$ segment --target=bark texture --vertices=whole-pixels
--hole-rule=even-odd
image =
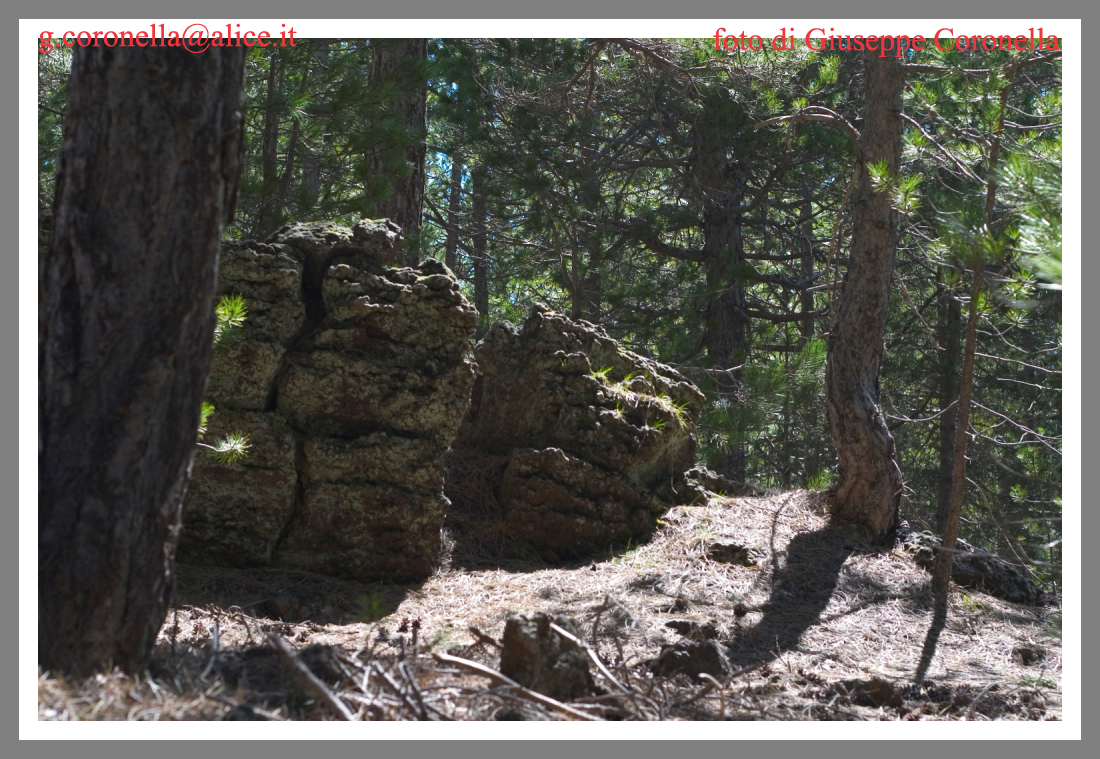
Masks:
[[[954,450],[958,413],[960,370],[959,358],[962,346],[962,328],[961,305],[949,286],[945,286],[941,302],[940,343],[943,350],[941,356],[940,406],[943,410],[940,417],[940,435],[937,498],[936,531],[942,535],[950,512],[954,465]]]
[[[457,272],[457,254],[459,246],[459,232],[460,226],[463,161],[463,155],[461,150],[456,149],[451,157],[451,173],[448,198],[448,207],[447,232],[445,246],[445,264],[452,273]]]
[[[877,191],[867,167],[884,161],[892,178],[897,175],[900,161],[905,74],[900,61],[867,55],[866,111],[859,146],[860,178],[853,201],[853,227],[849,266],[843,282],[836,321],[829,335],[825,378],[827,416],[838,454],[838,479],[834,495],[834,515],[838,520],[859,522],[879,536],[898,524],[902,477],[896,461],[894,443],[880,407],[879,375],[892,274],[895,260],[899,221],[890,193],[884,186]]]
[[[92,48],[74,50],[64,145],[54,211],[55,225],[40,281],[39,348],[39,663],[46,669],[86,673],[110,662],[135,671],[147,660],[166,612],[183,501],[196,440],[200,405],[211,358],[219,238],[235,204],[242,153],[244,49],[193,54],[184,51]]]
[[[418,261],[418,244],[424,200],[427,122],[426,108],[427,78],[425,68],[427,60],[427,39],[372,39],[373,48],[370,78],[371,88],[382,98],[383,120],[387,135],[380,146],[368,151],[367,160],[368,182],[368,216],[390,219],[401,227],[406,238],[402,263],[414,267]],[[400,132],[401,138],[393,139]]]
[[[476,339],[480,340],[486,333],[489,327],[489,286],[488,274],[489,264],[487,248],[487,234],[488,216],[485,192],[485,170],[481,167],[476,167],[472,174],[473,195],[472,208],[472,228],[473,248],[472,259],[474,274],[475,306],[479,314]]]
[[[750,320],[746,312],[745,275],[747,270],[744,254],[742,204],[745,188],[737,160],[727,157],[730,139],[735,139],[737,126],[742,118],[739,111],[713,123],[708,120],[696,127],[697,148],[692,160],[692,177],[704,194],[702,224],[704,240],[703,253],[706,264],[706,283],[709,300],[706,309],[703,341],[711,367],[723,372],[714,374],[716,395],[729,405],[737,403],[742,384],[742,368],[746,358]],[[715,464],[718,474],[743,482],[745,473],[745,450],[740,431],[733,431],[730,445]],[[717,98],[712,104],[714,110],[730,106]]]
[[[266,97],[264,107],[264,123],[262,132],[261,155],[262,181],[255,236],[262,240],[280,225],[281,211],[276,197],[280,182],[278,170],[278,156],[281,101],[280,94],[285,76],[285,59],[277,48],[272,54],[269,63]]]

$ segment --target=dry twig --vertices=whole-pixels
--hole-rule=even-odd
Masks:
[[[514,689],[516,694],[527,700],[540,704],[585,721],[602,721],[602,720],[549,697],[526,688],[498,672],[490,668],[475,662],[451,655],[435,653],[434,657],[441,662],[460,666],[490,679],[493,683]]]
[[[341,718],[346,721],[354,721],[354,716],[345,704],[328,689],[325,685],[296,655],[286,642],[278,634],[269,634],[268,639],[269,643],[288,666],[302,685],[312,692]]]

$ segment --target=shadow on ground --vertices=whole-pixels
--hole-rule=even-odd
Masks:
[[[318,624],[345,624],[377,621],[393,613],[409,593],[419,588],[420,584],[368,583],[342,580],[305,572],[259,568],[253,569],[216,568],[181,564],[176,567],[176,591],[173,606],[217,607],[228,611],[236,607],[249,616],[293,623],[309,620]]]
[[[822,616],[839,584],[844,563],[853,553],[878,552],[882,548],[862,539],[855,539],[831,527],[797,535],[788,543],[786,560],[781,567],[774,551],[772,557],[771,596],[761,609],[763,616],[759,623],[746,631],[729,649],[731,664],[740,668],[766,663],[778,658],[783,652],[797,649],[802,636],[809,628],[820,623]],[[885,593],[880,600],[885,601],[890,595]]]

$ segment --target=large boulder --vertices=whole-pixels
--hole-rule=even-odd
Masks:
[[[449,503],[443,494],[443,457],[467,409],[474,373],[468,354],[478,315],[460,294],[457,281],[441,263],[430,259],[413,268],[387,268],[402,237],[399,228],[387,221],[363,221],[350,228],[324,222],[300,223],[282,228],[266,242],[227,243],[222,250],[218,295],[243,295],[249,314],[235,339],[217,347],[207,394],[216,409],[207,436],[236,432],[248,434],[251,448],[243,460],[226,465],[200,452],[196,457],[180,543],[180,560],[236,566],[273,566],[306,570],[361,580],[427,578],[438,559],[441,529]]]
[[[646,539],[670,504],[690,502],[701,493],[697,483],[685,476],[694,464],[696,442],[693,432],[705,400],[698,389],[672,368],[626,350],[599,328],[536,305],[521,330],[505,323],[495,324],[474,351],[478,370],[470,407],[454,445],[447,488],[460,509],[486,496],[472,491],[462,473],[488,470],[469,463],[472,456],[505,463],[487,486],[498,504],[512,553],[533,549],[549,558],[573,558],[595,554],[612,545]]]

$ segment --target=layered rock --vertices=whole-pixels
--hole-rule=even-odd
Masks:
[[[504,462],[488,487],[499,508],[511,553],[532,549],[551,559],[593,555],[613,545],[646,539],[670,504],[689,502],[700,494],[698,485],[685,476],[694,463],[696,444],[693,431],[703,407],[704,396],[672,368],[625,350],[599,328],[535,306],[521,330],[507,324],[495,324],[474,351],[478,370],[469,412],[455,442],[448,491],[461,507],[486,510],[462,478],[462,472],[489,470],[468,464],[471,456]]]
[[[300,569],[356,579],[419,579],[428,576],[439,556],[440,532],[449,502],[443,495],[443,457],[467,409],[474,373],[467,354],[478,316],[459,291],[457,282],[441,263],[429,259],[415,268],[388,269],[401,231],[389,221],[363,221],[351,228],[320,222],[284,226],[265,243],[227,243],[222,251],[218,295],[243,295],[249,313],[237,340],[217,348],[207,394],[217,409],[207,434],[247,433],[252,448],[238,464],[222,464],[201,453],[197,456],[185,511],[180,560],[238,566],[274,566]]]

